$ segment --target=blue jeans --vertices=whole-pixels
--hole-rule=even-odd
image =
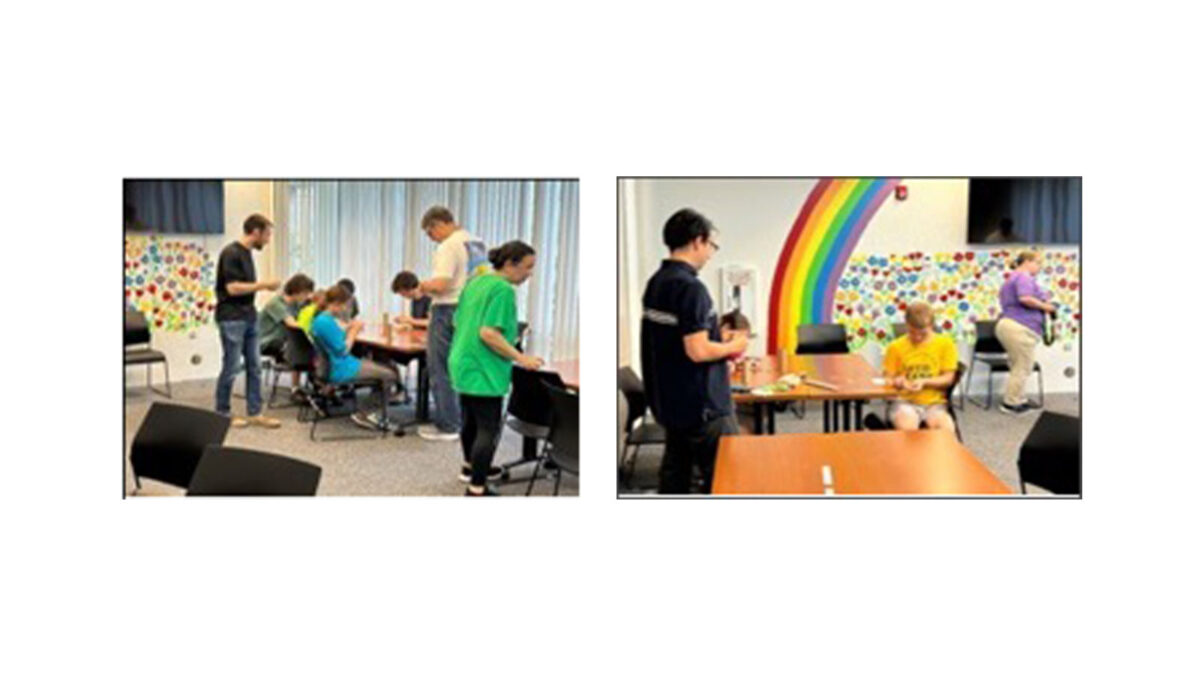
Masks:
[[[222,365],[216,389],[216,412],[226,415],[230,414],[230,399],[240,360],[244,358],[246,367],[246,400],[248,417],[260,414],[262,407],[261,384],[261,369],[256,320],[249,321],[219,321],[218,325],[222,348]]]
[[[427,344],[426,366],[429,370],[429,377],[434,403],[434,409],[431,415],[433,423],[441,432],[458,433],[461,427],[461,418],[458,395],[452,387],[448,369],[448,359],[454,331],[453,321],[456,305],[436,304],[431,307]]]

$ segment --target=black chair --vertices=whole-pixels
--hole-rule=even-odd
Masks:
[[[960,361],[957,366],[954,378],[950,386],[946,391],[947,411],[954,423],[956,436],[961,444],[962,441],[962,428],[952,403],[954,393],[962,380],[967,366]],[[889,430],[894,428],[890,421],[881,418],[874,413],[869,413],[864,419],[864,427],[869,430]],[[920,428],[928,428],[923,420]]]
[[[540,457],[528,484],[526,494],[530,495],[541,468],[552,461],[555,473],[554,496],[558,495],[563,471],[579,476],[579,396],[563,387],[542,382],[551,402],[552,416],[546,452]]]
[[[1036,485],[1056,494],[1081,494],[1081,424],[1079,418],[1052,412],[1042,412],[1023,444],[1017,461],[1022,493],[1026,493],[1026,483]]]
[[[797,327],[798,339],[796,354],[808,355],[813,354],[842,354],[849,353],[846,330],[842,324],[832,323],[830,324],[802,324]]]
[[[516,342],[515,340],[514,347],[519,351],[524,352],[525,346],[525,338],[530,334],[529,323],[521,321],[518,324]]]
[[[387,393],[383,382],[359,382],[340,384],[331,383],[328,379],[329,363],[327,356],[310,339],[302,329],[288,327],[288,358],[298,363],[308,362],[307,371],[309,385],[303,391],[307,404],[298,411],[298,422],[310,421],[310,440],[317,441],[316,432],[318,423],[324,420],[348,416],[358,411],[357,390],[364,387],[378,393],[382,411],[387,411]],[[354,440],[368,437],[356,435],[321,440]],[[385,437],[391,428],[381,426],[378,430]],[[351,402],[348,408],[343,404],[347,401]],[[396,435],[405,434],[401,428]]]
[[[124,366],[145,364],[147,368],[147,387],[153,392],[172,398],[170,389],[169,366],[165,353],[149,348],[150,334],[148,323],[143,315],[138,311],[127,308],[124,313]],[[152,385],[152,367],[153,363],[162,363],[167,390],[163,391],[154,389]]]
[[[520,465],[542,461],[538,450],[539,442],[549,439],[552,415],[551,400],[542,383],[565,388],[563,381],[557,373],[549,371],[533,371],[515,366],[512,370],[512,390],[508,398],[506,426],[520,434],[523,439],[523,450],[521,459],[502,465],[503,474],[501,479],[507,479],[510,470]]]
[[[315,496],[322,471],[321,467],[307,462],[271,453],[223,446],[214,444],[207,447],[196,468],[187,492],[187,496]]]
[[[642,381],[630,367],[621,367],[618,372],[618,387],[626,402],[628,413],[624,428],[625,434],[621,452],[619,469],[629,487],[635,472],[637,453],[642,445],[662,445],[666,443],[666,429],[656,423],[646,421],[645,417],[648,407]],[[632,446],[632,454],[628,453]]]
[[[829,324],[802,324],[797,327],[798,341],[795,353],[801,355],[824,354],[845,354],[849,352],[845,327],[837,322]],[[826,412],[826,420],[829,420],[829,410],[831,405],[837,405],[836,402],[824,401],[823,405]],[[797,416],[802,418],[806,409],[806,401],[801,401],[800,410]]]
[[[993,395],[993,374],[1000,372],[1009,372],[1010,368],[1007,353],[995,334],[996,321],[976,321],[976,340],[973,350],[971,364],[962,396],[964,401],[968,400],[985,409],[991,409]],[[971,377],[976,361],[988,367],[987,381],[988,385],[986,405],[981,404],[969,395]],[[1035,360],[1032,370],[1037,373],[1039,397],[1038,406],[1044,405],[1044,394],[1042,368]]]
[[[197,465],[207,445],[223,443],[230,425],[230,418],[212,411],[178,405],[155,402],[150,407],[133,440],[130,456],[136,487],[141,488],[141,476],[185,488],[190,484]]]

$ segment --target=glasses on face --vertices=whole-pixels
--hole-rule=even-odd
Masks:
[[[714,241],[710,239],[708,243],[711,247],[714,253],[718,252],[720,250],[720,246]]]

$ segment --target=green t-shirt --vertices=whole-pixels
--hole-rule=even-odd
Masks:
[[[286,329],[284,321],[287,316],[295,317],[296,313],[295,306],[285,302],[282,295],[276,295],[266,304],[258,316],[258,332],[260,345],[265,345],[273,343],[284,343],[286,336]]]
[[[449,372],[454,390],[465,395],[499,397],[507,394],[511,383],[512,362],[493,351],[480,337],[480,329],[487,326],[498,330],[509,344],[514,344],[517,336],[517,318],[516,295],[513,285],[500,275],[492,273],[475,276],[463,288],[454,317],[454,334],[448,361]]]

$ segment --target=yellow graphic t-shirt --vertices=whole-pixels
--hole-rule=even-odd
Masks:
[[[958,359],[956,346],[953,340],[945,335],[933,334],[918,346],[911,343],[907,334],[889,344],[886,350],[883,363],[884,373],[890,377],[903,375],[910,380],[932,378],[957,369]],[[945,391],[938,389],[924,389],[917,392],[906,392],[901,395],[902,399],[916,405],[923,406],[946,403]]]

